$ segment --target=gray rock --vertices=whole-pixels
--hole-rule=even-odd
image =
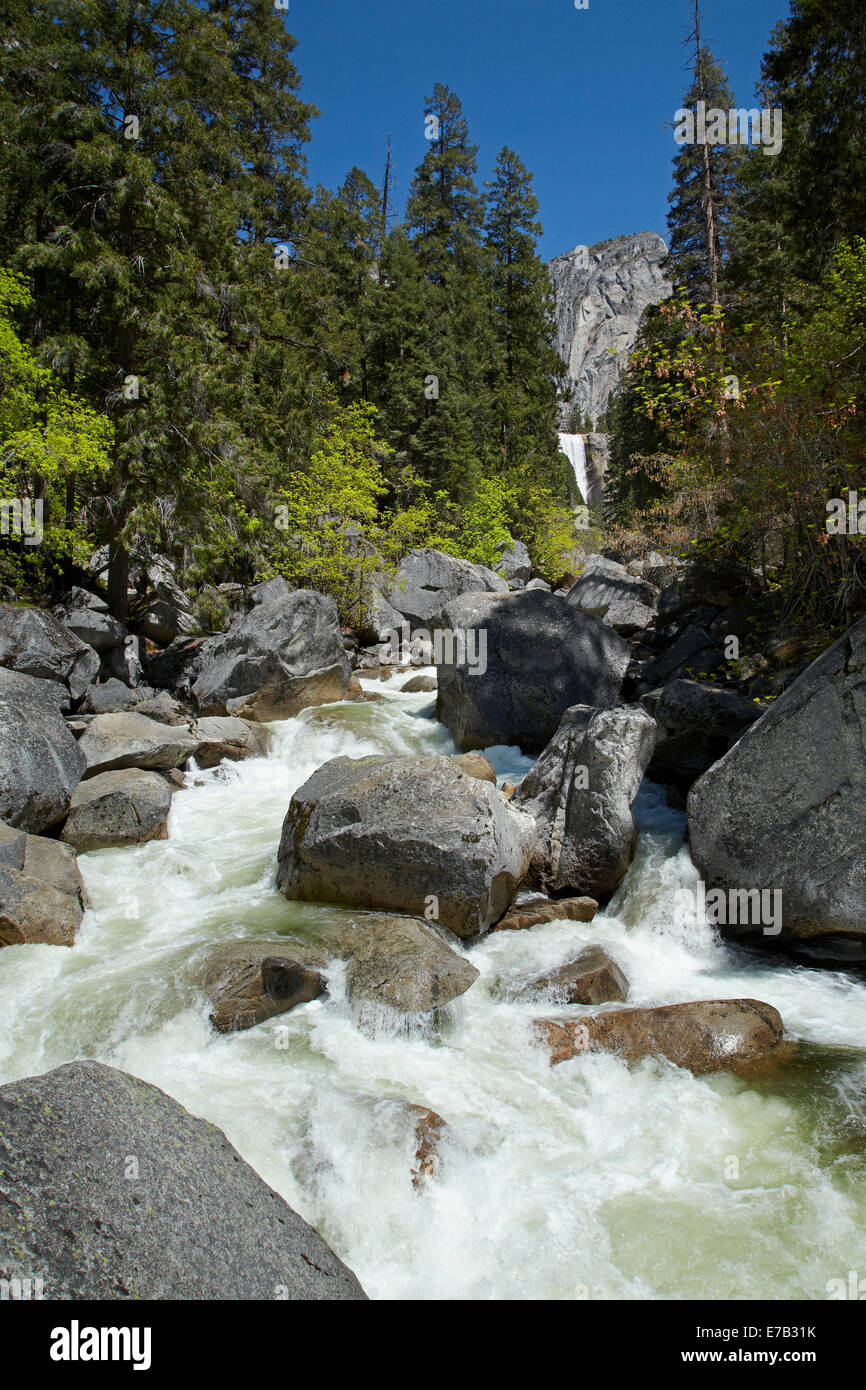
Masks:
[[[533,999],[546,998],[558,1004],[598,1005],[609,1002],[622,1002],[627,999],[629,988],[628,980],[616,962],[600,946],[592,946],[583,951],[575,960],[565,963],[557,969],[534,978],[520,992],[520,997]]]
[[[250,598],[254,606],[286,601],[291,591],[285,579],[280,576],[276,576],[260,583],[253,587],[250,592]]]
[[[159,723],[135,712],[96,715],[79,741],[79,747],[86,759],[86,779],[101,773],[123,768],[141,768],[162,771],[177,767],[196,754],[200,742],[185,729]]]
[[[657,726],[644,709],[634,706],[602,711],[583,705],[568,709],[556,734],[515,793],[512,804],[534,816],[539,832],[527,880],[547,893],[580,893],[595,898],[611,895],[624,876],[633,856],[637,836],[631,808],[652,753]]]
[[[784,937],[810,938],[835,935],[866,937],[866,622],[864,618],[807,669],[693,787],[687,803],[692,856],[709,888],[781,891]]]
[[[277,886],[290,899],[336,903],[422,916],[432,905],[435,919],[460,937],[481,933],[502,915],[526,871],[536,835],[534,822],[502,802],[494,786],[465,775],[448,757],[371,757],[358,760],[339,758],[325,764],[294,794],[282,829]]]
[[[530,579],[526,584],[526,591],[539,591],[551,593],[551,585],[541,578]]]
[[[93,714],[111,713],[128,710],[141,703],[141,696],[138,691],[130,688],[117,679],[112,678],[100,684],[88,687],[81,705],[81,712]]]
[[[106,679],[115,678],[131,688],[137,688],[143,681],[143,666],[141,657],[139,637],[129,634],[125,639],[122,647],[116,647],[103,654],[100,669],[101,678]]]
[[[178,700],[165,691],[147,694],[149,687],[139,687],[137,694],[139,698],[134,707],[134,712],[162,724],[189,728],[193,717],[186,712]]]
[[[640,703],[654,716],[659,727],[659,736],[648,772],[650,779],[664,784],[673,784],[685,789],[713,765],[748,726],[761,716],[763,709],[758,703],[728,689],[687,680],[673,680],[662,688],[643,696]]]
[[[216,1029],[224,1033],[246,1030],[320,996],[328,990],[325,977],[310,965],[302,963],[284,941],[231,942],[217,949],[209,958],[204,978],[204,987],[213,1007],[210,1019]],[[317,964],[325,964],[324,953],[313,950],[305,953],[304,959],[312,956]]]
[[[679,636],[671,647],[654,661],[651,668],[651,677],[657,682],[664,682],[674,676],[691,677],[711,675],[725,668],[726,662],[720,645],[700,625],[689,625]]]
[[[224,760],[235,761],[267,756],[269,737],[266,727],[233,717],[208,716],[198,720],[194,727],[193,733],[200,743],[195,758],[199,769],[208,769],[219,765]]]
[[[88,608],[101,613],[109,613],[108,603],[99,595],[79,586],[72,586],[69,597],[69,608]]]
[[[438,666],[438,718],[449,728],[459,749],[466,751],[497,745],[519,745],[525,753],[539,752],[553,736],[566,709],[580,702],[606,708],[617,703],[629,658],[628,644],[605,624],[551,594],[527,591],[505,596],[469,595],[448,605],[442,616],[446,627],[467,632],[467,643],[486,644],[486,668],[467,662]]]
[[[188,636],[196,632],[197,625],[191,601],[177,583],[172,566],[166,559],[160,558],[149,565],[147,572],[148,591],[151,596],[146,610],[137,624],[142,634],[158,644],[169,644],[178,638]]]
[[[490,569],[433,549],[412,550],[401,563],[384,595],[386,602],[414,627],[429,629],[447,604],[460,595],[471,592],[508,593],[508,584]]]
[[[123,646],[128,635],[125,628],[107,612],[102,612],[90,607],[64,609],[61,621],[64,627],[82,642],[101,653]]]
[[[444,943],[437,935],[422,923],[411,918],[387,918],[371,921],[358,917],[358,939],[349,955],[346,973],[346,989],[350,1000],[387,1006],[400,1013],[430,1013],[442,1007],[469,989],[478,977],[478,970]]]
[[[42,1277],[46,1300],[149,1300],[340,1300],[365,1298],[359,1283],[324,1242],[243,1160],[221,1132],[148,1083],[95,1062],[80,1061],[0,1087],[0,1131],[4,1141],[0,1180],[0,1278]],[[135,1158],[135,1176],[130,1176],[130,1158]]]
[[[145,843],[167,837],[167,820],[171,805],[171,790],[165,779],[157,773],[132,768],[102,773],[81,783],[73,794],[68,815],[60,838],[80,852]]]
[[[574,405],[597,426],[605,410],[612,391],[634,345],[644,309],[671,296],[673,286],[664,276],[663,264],[668,252],[663,238],[651,231],[581,247],[552,261],[549,268],[556,304],[556,348],[567,367],[568,380],[575,392]]]
[[[532,563],[528,549],[522,541],[514,541],[502,548],[502,555],[497,569],[510,584],[519,581],[525,583],[531,579],[532,573]]]
[[[202,637],[177,638],[163,651],[144,661],[145,673],[150,684],[159,689],[165,689],[182,698],[191,700],[193,686],[200,672],[203,653],[211,639]]]
[[[290,718],[308,706],[346,699],[351,677],[350,665],[344,648],[336,606],[332,599],[310,590],[299,590],[263,603],[233,622],[228,632],[205,643],[201,657],[201,670],[192,690],[202,714],[233,714],[259,722]]]
[[[63,688],[55,684],[0,668],[0,817],[9,824],[37,834],[62,820],[67,811],[72,793],[84,774],[86,763],[85,755],[65,725],[59,707],[64,695]]]
[[[86,890],[72,849],[56,841],[27,834],[0,822],[0,947],[21,944],[72,945],[88,902]]]
[[[648,582],[630,574],[625,567],[599,554],[588,557],[580,577],[567,593],[566,602],[586,612],[593,613],[624,636],[633,636],[644,631],[655,618],[657,591]]]
[[[44,680],[59,682],[66,686],[74,700],[79,699],[98,672],[100,663],[98,654],[61,625],[52,615],[37,609],[0,604],[0,667]]]

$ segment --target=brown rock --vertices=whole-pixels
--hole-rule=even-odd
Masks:
[[[0,947],[21,944],[50,944],[71,946],[89,902],[73,849],[56,841],[25,834],[0,823]]]
[[[318,997],[326,991],[326,981],[318,971],[286,954],[286,941],[270,941],[234,942],[218,950],[210,960],[204,979],[204,988],[214,1006],[209,1018],[218,1031],[225,1033],[245,1030]],[[313,950],[309,954],[315,957],[314,964],[325,964],[323,955]]]
[[[535,998],[549,996],[556,1002],[584,1005],[597,1005],[609,1002],[621,1002],[627,1000],[629,987],[628,980],[616,962],[600,947],[592,946],[580,954],[574,961],[568,962],[552,973],[534,978],[521,993],[523,997]]]
[[[456,755],[451,760],[468,775],[477,779],[495,785],[497,780],[495,770],[487,758],[481,752],[472,752],[464,754]]]
[[[413,677],[400,688],[403,693],[436,693],[438,689],[438,683],[436,678],[425,675],[418,675]]]
[[[514,795],[516,790],[515,784],[509,781],[505,781],[499,792],[504,801],[510,801]]]
[[[524,930],[539,925],[558,920],[571,920],[586,923],[593,921],[598,909],[597,901],[589,897],[578,897],[555,900],[540,897],[523,904],[513,906],[493,929],[494,931],[509,930]]]
[[[422,1189],[428,1181],[437,1177],[440,1170],[440,1158],[439,1147],[443,1133],[447,1128],[446,1123],[438,1113],[423,1106],[408,1104],[406,1108],[414,1121],[414,1132],[416,1144],[415,1155],[415,1166],[412,1170],[412,1183],[416,1190]]]
[[[788,1055],[790,1049],[784,1042],[784,1026],[778,1011],[762,1001],[742,999],[685,1003],[658,1008],[620,1010],[573,1019],[541,1019],[534,1022],[534,1035],[550,1050],[552,1066],[572,1058],[582,1052],[613,1051],[632,1063],[650,1056],[662,1056],[698,1075],[727,1069],[748,1077],[766,1071],[771,1063]]]

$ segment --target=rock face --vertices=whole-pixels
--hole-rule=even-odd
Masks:
[[[504,803],[493,786],[466,775],[447,757],[373,757],[355,760],[340,757],[325,764],[294,794],[281,833],[277,887],[290,899],[336,903],[422,916],[432,907],[435,919],[462,938],[479,934],[502,915],[526,871],[537,833],[533,821]]]
[[[166,780],[157,773],[130,768],[105,772],[83,782],[75,790],[61,835],[62,840],[81,852],[143,843],[167,837],[167,820],[171,805],[171,790]]]
[[[591,247],[580,247],[552,261],[549,268],[556,301],[556,349],[567,366],[568,380],[575,389],[575,406],[590,419],[596,429],[636,337],[643,310],[671,296],[672,286],[663,273],[662,263],[668,252],[664,240],[655,233],[646,232],[599,243]]]
[[[98,673],[100,666],[98,654],[64,627],[51,615],[37,609],[0,604],[0,667],[44,680],[59,682],[65,685],[73,699],[78,700]]]
[[[23,944],[72,945],[88,902],[86,890],[72,849],[53,840],[36,837],[0,822],[0,946]]]
[[[625,637],[634,636],[644,631],[655,618],[658,591],[646,581],[630,574],[625,567],[601,555],[593,555],[588,558],[581,576],[567,593],[566,602],[598,617]]]
[[[192,1115],[160,1090],[124,1073],[96,1063],[80,1061],[0,1087],[0,1130],[3,1159],[0,1174],[0,1279],[42,1276],[46,1299],[348,1300],[366,1297],[357,1280],[316,1233],[242,1159],[218,1128]],[[135,1158],[137,1176],[130,1177],[129,1155]]]
[[[799,938],[839,935],[866,938],[866,622],[864,618],[808,668],[742,736],[733,748],[694,785],[688,807],[692,857],[709,887],[781,890],[784,935]]]
[[[245,1030],[321,996],[327,989],[326,978],[310,965],[302,963],[287,947],[288,943],[284,941],[234,942],[218,949],[210,958],[204,979],[204,987],[214,1007],[209,1019],[219,1031],[225,1033]],[[319,952],[312,951],[319,965],[325,963]]]
[[[555,595],[537,591],[525,591],[504,596],[468,595],[449,604],[442,615],[446,627],[466,632],[466,660],[438,666],[438,718],[449,728],[459,749],[467,751],[498,745],[519,745],[526,754],[540,751],[556,731],[564,711],[579,702],[607,708],[617,703],[630,654],[627,643],[598,619],[567,604]],[[480,651],[484,656],[484,664],[467,659]]]
[[[54,683],[22,675],[0,668],[0,817],[12,825],[37,834],[61,821],[68,808],[71,795],[85,771],[87,759],[65,725],[58,708],[64,696],[63,689]]]
[[[162,724],[135,712],[97,715],[90,723],[78,744],[87,761],[85,777],[90,778],[102,773],[118,769],[135,767],[163,771],[178,767],[196,753],[200,742],[184,728]]]
[[[309,589],[284,594],[277,587],[264,595],[251,611],[235,620],[226,634],[211,639],[202,647],[200,673],[192,689],[201,712],[216,715],[230,714],[260,722],[290,718],[308,706],[346,699],[352,673],[341,636],[335,601]]]
[[[478,592],[508,593],[508,585],[503,578],[487,568],[433,549],[412,550],[401,563],[384,594],[387,603],[414,627],[428,629],[448,603],[462,594]]]
[[[555,971],[536,977],[521,992],[521,997],[536,998],[545,997],[556,1003],[590,1005],[625,1001],[628,995],[628,980],[618,965],[601,947],[593,946],[584,951],[573,961],[565,963]]]
[[[568,1060],[582,1052],[613,1051],[631,1062],[659,1055],[699,1075],[727,1069],[744,1076],[758,1074],[783,1053],[784,1025],[777,1011],[768,1004],[749,999],[681,1003],[656,1009],[626,1009],[573,1019],[542,1019],[533,1026],[538,1039],[550,1050],[552,1065]]]
[[[533,815],[540,831],[530,864],[529,882],[549,893],[580,893],[597,898],[611,895],[627,871],[636,845],[636,831],[631,808],[652,753],[657,726],[643,708],[633,706],[601,711],[581,704],[567,711],[556,734],[515,793],[513,804]]]

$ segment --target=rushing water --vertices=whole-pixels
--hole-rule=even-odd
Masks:
[[[581,496],[586,503],[589,499],[589,486],[585,442],[584,437],[580,434],[559,433],[559,450],[565,455],[572,467]]]
[[[304,927],[314,936],[317,908],[284,902],[273,886],[281,823],[292,792],[318,766],[336,755],[454,751],[449,736],[431,717],[430,696],[397,694],[405,674],[386,687],[387,702],[324,707],[275,727],[271,757],[207,772],[174,797],[168,841],[80,857],[93,902],[73,950],[34,945],[0,950],[0,1082],[43,1071],[77,1057],[91,1057],[135,1073],[219,1125],[255,1169],[322,1233],[375,1298],[826,1298],[827,1281],[866,1269],[866,984],[844,974],[769,963],[725,947],[706,924],[674,925],[673,894],[698,878],[683,844],[684,817],[666,808],[660,789],[645,786],[637,805],[641,833],[636,860],[611,906],[591,924],[563,923],[489,937],[466,951],[482,975],[429,1029],[362,1031],[341,990],[341,966],[334,967],[329,996],[243,1034],[217,1036],[196,982],[213,944]],[[699,1079],[660,1060],[632,1067],[611,1055],[584,1055],[553,1069],[530,1041],[530,1021],[540,1008],[515,999],[520,983],[592,942],[603,942],[626,970],[637,1005],[746,995],[775,1004],[792,1032],[810,1043],[782,1078],[752,1086],[725,1074]],[[447,1120],[440,1175],[419,1192],[412,1187],[413,1138],[402,1100],[431,1106]],[[513,748],[490,754],[500,774],[520,777],[530,764]]]

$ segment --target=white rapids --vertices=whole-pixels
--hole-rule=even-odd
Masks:
[[[330,995],[243,1034],[216,1035],[195,975],[211,946],[238,937],[270,936],[316,910],[283,901],[273,886],[280,828],[292,791],[334,755],[454,751],[449,736],[432,718],[430,696],[398,694],[405,673],[386,686],[384,703],[321,707],[275,727],[271,757],[205,772],[174,797],[169,840],[80,858],[93,902],[74,948],[15,947],[0,951],[0,1083],[37,1073],[78,1057],[95,1058],[149,1080],[219,1126],[253,1167],[321,1232],[374,1298],[439,1299],[826,1299],[828,1281],[866,1270],[866,987],[851,975],[768,962],[725,947],[706,924],[674,925],[673,894],[698,879],[683,843],[684,817],[666,807],[660,789],[645,785],[637,805],[641,833],[636,859],[613,903],[590,924],[556,923],[521,933],[498,933],[465,950],[482,975],[430,1028],[360,1030],[334,969]],[[699,1079],[661,1060],[630,1067],[611,1055],[585,1055],[554,1068],[530,1040],[530,1020],[540,1009],[514,999],[520,983],[592,942],[603,943],[626,970],[637,1005],[748,995],[776,1005],[792,1033],[814,1044],[781,1079],[751,1085],[725,1074]],[[412,1138],[400,1100],[431,1106],[447,1121],[440,1175],[417,1192],[411,1182]],[[496,749],[491,756],[501,776],[520,777],[531,763],[514,749]]]

